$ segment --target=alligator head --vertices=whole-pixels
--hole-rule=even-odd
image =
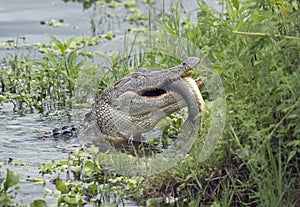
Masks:
[[[141,134],[150,130],[160,121],[167,116],[181,108],[188,106],[189,112],[189,117],[194,125],[199,124],[198,113],[204,109],[204,102],[198,88],[203,86],[205,79],[192,80],[192,69],[200,62],[199,58],[194,57],[190,57],[180,65],[166,70],[158,71],[149,70],[145,68],[141,68],[123,78],[119,81],[104,91],[96,101],[90,114],[88,114],[86,123],[87,125],[94,124],[93,129],[97,131],[95,139],[98,145],[104,140],[114,144],[121,143],[130,139],[139,139]]]

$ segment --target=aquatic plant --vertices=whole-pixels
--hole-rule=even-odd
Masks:
[[[100,159],[98,159],[98,148],[93,147],[89,148],[81,148],[70,154],[68,160],[64,160],[57,162],[53,161],[39,167],[42,175],[49,174],[53,174],[56,191],[59,191],[58,201],[58,205],[77,205],[92,204],[96,206],[113,204],[117,205],[123,202],[125,198],[129,199],[137,190],[137,186],[143,181],[143,177],[134,177],[130,178],[112,173],[103,167],[100,163]],[[59,171],[63,172],[67,175],[65,179],[55,173]],[[54,194],[56,193],[48,189],[48,194]]]
[[[62,105],[68,104],[73,96],[74,88],[78,73],[85,65],[87,59],[92,58],[92,54],[87,51],[83,50],[84,47],[98,44],[98,38],[72,38],[65,41],[61,41],[50,35],[52,43],[51,45],[41,44],[37,44],[30,50],[37,50],[41,56],[39,60],[34,60],[30,59],[30,53],[20,55],[16,53],[9,54],[6,58],[1,60],[0,71],[1,71],[0,78],[1,92],[0,101],[10,102],[14,104],[16,110],[23,110],[29,107],[43,110],[43,105],[47,104]]]
[[[6,174],[6,178],[0,182],[0,205],[3,206],[8,206],[13,205],[13,196],[11,193],[19,188],[15,185],[17,185],[19,181],[20,177],[19,173],[7,169]],[[10,189],[13,187],[15,187],[14,189]]]

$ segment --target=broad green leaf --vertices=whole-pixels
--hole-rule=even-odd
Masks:
[[[11,187],[15,185],[19,182],[20,176],[21,175],[17,172],[7,169],[6,180],[5,178],[4,186],[4,190],[7,191],[9,187]]]
[[[30,207],[47,207],[47,205],[45,201],[43,200],[39,200],[41,199],[37,200],[34,200],[33,203],[30,203]]]
[[[63,193],[67,193],[67,187],[64,181],[58,177],[56,180],[55,185],[56,185],[56,189],[62,192]]]
[[[92,175],[94,171],[95,167],[93,162],[89,160],[89,161],[86,162],[83,168],[83,173],[82,171],[83,176],[88,177],[92,176]]]
[[[86,162],[83,169],[85,170],[92,171],[94,168],[94,163],[93,162],[89,160],[89,161]]]
[[[64,202],[68,204],[79,206],[80,206],[81,203],[82,205],[82,200],[80,196],[65,196],[64,198]]]

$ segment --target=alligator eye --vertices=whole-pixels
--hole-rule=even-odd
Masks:
[[[137,93],[141,96],[153,97],[162,95],[166,93],[166,91],[162,89],[158,88],[155,89],[146,91],[141,91]]]

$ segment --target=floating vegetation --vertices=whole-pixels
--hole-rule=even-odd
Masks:
[[[66,22],[62,19],[54,20],[56,19],[51,19],[48,21],[40,21],[40,24],[43,25],[47,25],[51,27],[60,27],[69,26],[69,25],[68,23],[64,23]]]

